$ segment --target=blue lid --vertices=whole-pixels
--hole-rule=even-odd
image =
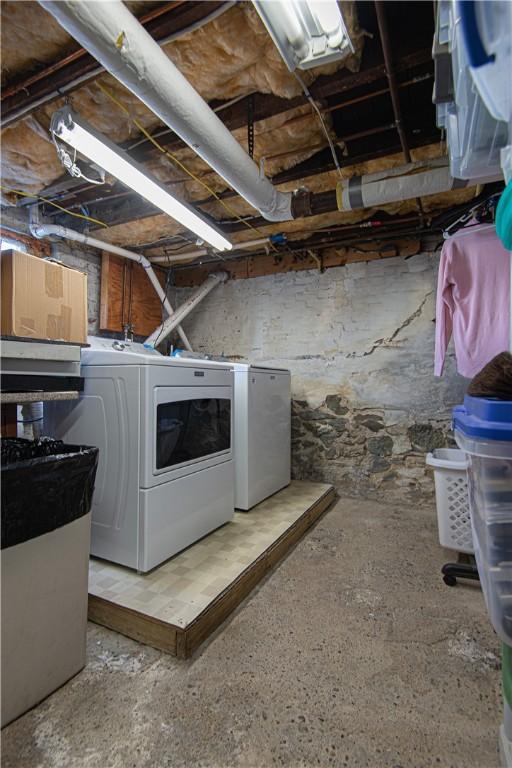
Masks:
[[[457,406],[453,409],[453,426],[465,435],[477,438],[505,441],[512,441],[512,401],[506,401],[494,399],[474,397],[466,395],[464,399],[464,404]]]

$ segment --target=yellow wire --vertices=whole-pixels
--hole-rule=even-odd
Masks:
[[[264,237],[267,237],[262,231],[243,219],[237,212],[221,199],[219,195],[206,183],[199,177],[187,168],[176,156],[172,154],[156,141],[136,118],[133,118],[128,108],[100,83],[97,83],[99,87],[108,98],[125,113],[132,122],[143,134],[159,151],[165,155],[176,165],[206,190],[233,216],[247,227]]]
[[[101,221],[83,214],[76,213],[40,195],[30,193],[0,185],[0,190],[23,196],[29,198],[35,198],[49,204],[66,213],[72,216],[92,222],[101,226],[107,228],[107,224]]]

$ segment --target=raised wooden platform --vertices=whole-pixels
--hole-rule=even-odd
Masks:
[[[214,631],[297,542],[330,505],[336,496],[331,485],[294,480],[291,485],[260,504],[248,513],[235,513],[235,519],[148,574],[142,575],[128,569],[91,558],[89,580],[89,619],[139,641],[183,658],[189,657],[210,634]]]

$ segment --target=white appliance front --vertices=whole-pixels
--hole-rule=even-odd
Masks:
[[[247,511],[263,500],[289,484],[291,479],[291,381],[290,372],[285,370],[260,368],[235,363],[235,459],[236,469],[235,492],[235,508]]]
[[[233,417],[232,413],[233,373],[228,367],[214,370],[169,360],[167,365],[158,360],[157,364],[83,365],[84,391],[79,401],[49,413],[52,434],[69,442],[96,445],[99,449],[99,462],[92,507],[91,553],[95,556],[146,572],[234,517]]]

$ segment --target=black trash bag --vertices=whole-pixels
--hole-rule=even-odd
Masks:
[[[1,548],[7,548],[52,531],[75,520],[88,513],[91,505],[98,460],[98,449],[94,447],[70,445],[46,437],[35,441],[16,438],[1,438]]]
[[[61,440],[56,440],[46,437],[35,440],[30,440],[22,438],[3,438],[1,442],[1,466],[19,461],[46,456],[58,454],[60,449],[65,443]]]

